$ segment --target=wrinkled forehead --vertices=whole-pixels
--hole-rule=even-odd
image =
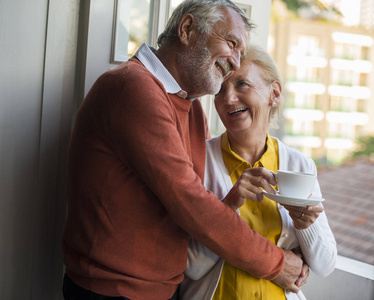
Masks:
[[[240,49],[244,58],[247,43],[249,39],[249,35],[250,31],[245,24],[244,21],[238,12],[231,8],[222,8],[221,10],[223,15],[223,19],[215,24],[213,27],[213,31],[219,32],[228,40],[234,40],[237,44],[237,48],[241,48]]]
[[[263,71],[260,66],[259,66],[251,61],[249,57],[248,56],[242,60],[240,66],[239,70],[235,71],[231,77],[226,81],[230,84],[235,86],[238,82],[243,81],[249,84],[254,86],[257,85],[267,85],[264,79],[264,75]],[[227,83],[225,82],[223,84]]]

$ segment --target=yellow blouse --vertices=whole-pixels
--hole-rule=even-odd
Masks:
[[[279,287],[270,281],[253,277],[244,271],[236,268],[225,262],[223,268],[221,277],[218,286],[214,295],[213,300],[236,300],[259,299],[265,300],[286,299],[283,289]],[[276,243],[281,233],[282,225],[281,218],[275,202],[265,197],[261,203],[248,200],[240,209],[241,217],[249,224],[251,228],[270,240],[271,242]],[[226,131],[222,137],[222,142],[221,144],[224,161],[232,182],[234,185],[242,173],[247,168],[252,168],[251,164],[244,160],[232,151],[228,139]],[[257,161],[253,167],[264,167],[269,170],[276,172],[279,166],[278,143],[267,134],[267,149],[259,161]]]

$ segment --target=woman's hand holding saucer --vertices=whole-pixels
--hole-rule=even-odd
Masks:
[[[284,205],[284,206],[289,212],[289,214],[293,221],[295,228],[300,229],[305,229],[312,225],[319,216],[319,214],[323,212],[324,208],[322,204],[320,202],[319,204],[311,206],[304,206],[306,207],[298,206],[294,206]]]

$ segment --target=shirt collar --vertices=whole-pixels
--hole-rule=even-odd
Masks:
[[[234,173],[233,172],[243,164],[247,164],[249,163],[245,161],[238,155],[233,151],[232,150],[228,139],[227,132],[224,132],[222,136],[221,145],[221,146],[226,167],[230,176]]]
[[[263,167],[269,170],[277,169],[274,164],[278,164],[276,160],[277,155],[273,139],[270,137],[267,131],[267,141],[266,143],[267,149],[258,162],[253,166],[242,158],[232,150],[227,136],[227,132],[224,132],[222,136],[221,145],[222,151],[225,152],[224,156],[227,161],[227,165],[226,166],[230,176],[232,175],[232,173],[242,165],[245,164],[249,167]]]
[[[269,170],[273,170],[273,171],[278,169],[278,164],[277,160],[278,154],[278,150],[277,145],[274,144],[278,142],[276,140],[270,137],[269,132],[267,132],[267,140],[266,145],[267,143],[267,149],[261,158],[259,162],[260,162],[262,166]]]
[[[157,79],[161,81],[167,93],[174,94],[178,95],[178,96],[183,98],[187,98],[187,93],[183,90],[181,88],[177,82],[170,73],[165,67],[154,53],[155,49],[151,48],[147,44],[142,44],[141,46],[135,54],[135,55],[140,61]]]

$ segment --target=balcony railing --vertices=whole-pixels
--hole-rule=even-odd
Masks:
[[[374,299],[374,266],[344,257],[338,255],[336,269],[327,278],[320,278],[311,272],[311,274],[308,279],[308,283],[302,288],[304,294],[308,300],[353,300],[357,299],[362,300],[370,300]]]

